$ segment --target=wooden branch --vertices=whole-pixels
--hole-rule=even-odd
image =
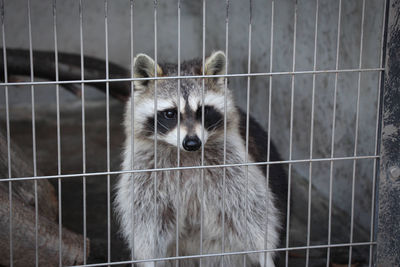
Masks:
[[[19,267],[30,266],[34,265],[35,259],[35,247],[36,243],[35,232],[35,213],[33,208],[24,204],[20,197],[13,197],[12,208],[12,236],[13,266]],[[58,266],[59,260],[59,229],[58,224],[39,214],[38,221],[38,236],[37,245],[38,243],[39,266]],[[10,240],[9,236],[10,218],[10,214],[8,198],[8,193],[2,186],[0,188],[0,265],[10,266]],[[83,237],[64,228],[62,230],[62,265],[69,265],[82,264],[84,259],[83,246]],[[89,241],[87,238],[87,255],[89,255]]]
[[[34,181],[12,181],[12,211],[13,251],[13,262],[14,266],[31,266],[35,261],[35,222],[36,216],[34,207],[35,201]],[[46,180],[37,180],[38,209],[38,223],[39,266],[57,266],[59,259],[59,240],[58,225],[56,221],[58,210],[58,203],[53,186]],[[9,234],[10,220],[9,182],[0,182],[0,266],[10,266],[10,242]],[[83,262],[83,237],[63,228],[62,241],[62,258],[63,264],[68,265],[79,264]],[[20,150],[17,145],[11,142],[11,171],[12,177],[20,177],[31,176],[33,173],[32,169],[27,163],[28,161]],[[0,131],[0,177],[4,178],[8,177],[7,143],[4,133]],[[87,256],[89,253],[89,245],[87,248]]]
[[[58,59],[59,80],[67,81],[70,80],[81,80],[81,56],[77,54],[61,52],[58,52]],[[17,49],[7,48],[6,52],[7,60],[7,67],[8,75],[19,75],[30,76],[30,61],[29,50],[23,49]],[[33,60],[34,76],[54,81],[56,79],[55,74],[55,55],[53,51],[33,51]],[[105,79],[106,75],[106,63],[104,60],[88,56],[84,56],[84,80]],[[109,82],[109,89],[110,95],[122,101],[128,100],[131,91],[130,86],[130,82]],[[116,64],[109,62],[109,78],[126,78],[130,77],[129,70]],[[99,83],[91,83],[89,84],[104,92],[106,91],[106,85],[103,81]],[[3,48],[0,48],[0,72],[2,76],[4,72]],[[62,85],[69,90],[72,88],[77,89],[69,85]],[[75,93],[76,89],[71,91]]]
[[[37,189],[39,213],[54,221],[56,220],[58,212],[58,203],[54,187],[46,180],[37,180]],[[33,169],[26,163],[30,161],[25,158],[23,154],[15,143],[11,142],[10,146],[11,150],[11,177],[25,177],[33,175]],[[33,207],[35,206],[35,198],[34,181],[16,181],[12,183],[12,187],[13,195],[19,196],[22,202]],[[0,130],[0,178],[8,178],[8,172],[7,141],[3,132]],[[2,182],[0,180],[0,187],[8,189],[8,183]],[[39,176],[40,172],[38,172]]]

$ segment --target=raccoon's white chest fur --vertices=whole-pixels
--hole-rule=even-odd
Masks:
[[[278,242],[278,215],[273,203],[273,197],[265,182],[265,178],[257,166],[235,166],[223,168],[186,169],[179,171],[167,171],[128,173],[122,175],[117,186],[116,202],[118,215],[121,220],[122,232],[131,249],[148,252],[134,252],[136,258],[145,258],[175,256],[177,221],[179,234],[179,255],[200,254],[200,230],[202,230],[203,253],[221,253],[223,236],[225,240],[225,251],[238,251],[248,249],[256,249],[275,248]],[[135,140],[135,152],[132,154],[132,144],[128,137],[125,146],[123,170],[154,169],[154,148],[151,142]],[[226,164],[245,163],[245,146],[238,132],[232,132],[227,143]],[[157,168],[169,168],[177,166],[177,151],[172,146],[168,149],[161,145],[157,152]],[[205,148],[203,165],[208,166],[223,164],[223,146],[208,144]],[[180,152],[180,167],[201,166],[201,152]],[[249,256],[251,262],[264,262],[262,253]],[[224,259],[234,265],[241,260],[237,255]],[[220,260],[210,257],[206,266],[215,266]],[[272,264],[272,257],[269,256],[268,262]],[[182,266],[190,266],[191,263],[186,263]]]

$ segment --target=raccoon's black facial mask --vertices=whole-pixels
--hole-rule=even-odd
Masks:
[[[165,134],[176,127],[177,123],[177,109],[165,109],[167,110],[158,111],[157,114],[157,132],[160,134]],[[147,130],[151,132],[154,132],[154,117],[150,117],[152,118],[148,118],[146,125]]]
[[[211,106],[205,104],[204,109],[204,128],[209,131],[214,130],[222,126],[223,122],[223,117],[221,113],[215,108]],[[201,124],[202,118],[202,107],[200,104],[196,112],[196,120],[200,122]]]
[[[177,126],[178,116],[177,109],[173,107],[172,109],[168,109],[157,112],[157,132],[160,134],[166,134]],[[223,126],[223,117],[221,113],[215,108],[211,106],[207,105],[204,108],[204,128],[208,131],[214,130]],[[202,106],[200,105],[196,112],[191,111],[190,114],[181,115],[181,125],[189,125],[193,127],[195,121],[200,124],[202,123]],[[149,133],[154,132],[154,117],[149,117],[146,123],[146,127]],[[184,120],[191,120],[187,121]]]
[[[169,110],[159,111],[157,113],[157,129],[158,133],[163,134],[165,134],[176,127],[177,123],[177,110],[175,109],[167,109]],[[154,118],[153,120],[153,126],[154,124]]]

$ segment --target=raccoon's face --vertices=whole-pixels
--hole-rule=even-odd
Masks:
[[[159,143],[163,143],[178,147],[186,151],[197,151],[204,145],[212,145],[223,140],[224,132],[224,113],[226,104],[227,118],[233,117],[236,111],[230,91],[227,90],[225,99],[225,91],[224,78],[204,78],[204,92],[202,79],[181,79],[179,86],[176,79],[159,80],[155,83],[151,80],[143,80],[135,81],[134,126],[136,137],[154,140],[155,132]],[[155,63],[148,55],[140,54],[135,57],[134,72],[136,78],[153,77],[157,68],[157,76],[177,76],[177,65],[168,64],[155,67]],[[209,75],[225,74],[226,59],[224,53],[219,51],[214,53],[206,59],[204,74]],[[181,68],[181,75],[201,75],[201,61],[194,60],[182,63]],[[226,127],[230,126],[228,118]],[[154,100],[156,94],[158,101]]]

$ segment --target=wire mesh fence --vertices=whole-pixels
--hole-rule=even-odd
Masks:
[[[3,80],[0,84],[3,94],[1,102],[1,158],[4,163],[1,171],[1,246],[2,250],[0,266],[66,266],[101,266],[141,264],[188,266],[253,266],[270,266],[274,263],[266,260],[273,252],[277,255],[276,266],[331,266],[335,264],[371,266],[376,264],[377,175],[379,171],[382,79],[384,73],[386,1],[374,2],[363,0],[353,5],[340,0],[333,4],[323,0],[284,2],[288,8],[274,0],[260,4],[258,0],[242,3],[226,0],[217,4],[204,0],[194,4],[181,0],[165,2],[111,1],[98,1],[97,9],[83,9],[88,4],[81,0],[68,6],[55,0],[46,2],[23,1],[15,6],[3,0],[1,4]],[[281,240],[278,246],[268,246],[268,223],[264,225],[261,248],[253,245],[247,220],[238,246],[234,246],[227,228],[234,224],[225,203],[230,196],[226,189],[232,170],[243,173],[243,201],[236,203],[245,218],[249,218],[249,178],[256,172],[264,175],[266,188],[272,188],[273,168],[283,168],[285,177],[277,177],[286,182],[284,203],[274,204],[282,207]],[[138,238],[142,229],[132,222],[144,214],[138,212],[141,202],[136,204],[137,182],[147,176],[152,205],[141,219],[150,227],[153,220],[173,220],[170,243],[161,247],[161,230],[147,229],[145,242]],[[40,29],[41,23],[33,24],[42,6],[51,8],[50,24],[52,43],[50,52],[40,54],[34,47],[33,25]],[[124,242],[119,232],[130,232],[122,227],[124,215],[117,219],[114,203],[121,192],[113,188],[121,177],[128,177],[128,204],[132,235]],[[187,16],[199,17],[195,35],[201,49],[196,65],[189,72],[181,54],[187,44]],[[241,89],[233,94],[245,114],[237,161],[232,161],[230,147],[235,137],[231,132],[232,122],[238,120],[230,115],[231,92],[236,87]],[[215,81],[221,88],[220,118],[214,124],[220,124],[221,140],[218,153],[210,144],[213,137],[209,123],[209,106],[217,102],[218,96],[209,94]],[[153,64],[146,75],[134,72],[140,51],[135,46],[136,39],[151,36],[154,43],[142,42],[152,50]],[[199,142],[196,154],[189,154],[185,138],[190,135],[186,123],[190,105],[195,105],[198,111],[196,135]],[[207,54],[210,38],[224,39],[213,50],[222,50],[226,62],[220,72],[206,72],[213,55]],[[109,60],[120,40],[115,38],[117,29],[125,38],[127,51],[118,51],[130,68],[121,68]],[[196,178],[196,212],[192,217],[198,219],[197,223],[185,224],[190,219],[187,181]],[[85,56],[85,34],[103,37],[104,51],[98,54],[95,48]],[[174,104],[176,124],[170,129],[162,123],[166,99]],[[143,142],[140,130],[147,121],[140,119],[145,112],[151,111],[150,144]],[[329,64],[321,64],[319,58],[329,53],[318,41],[327,34],[333,38]],[[16,7],[25,7],[27,24],[12,24],[14,32],[6,31],[14,21],[6,19],[16,15]],[[173,27],[174,46],[160,47],[159,43],[165,36],[164,27]],[[254,140],[253,115],[265,130],[262,145]],[[217,179],[222,189],[212,198],[209,181],[210,173],[219,173]],[[62,32],[78,36],[71,48],[60,42],[60,26]],[[174,48],[177,61],[170,73],[162,62]],[[176,129],[169,146],[175,149],[172,156],[163,151],[168,143],[165,138],[172,128]],[[168,194],[179,196],[164,211],[160,200]],[[122,13],[126,14],[124,22],[125,28],[118,29],[110,23]],[[29,101],[18,107],[22,95],[14,93],[22,88],[29,89]],[[64,87],[81,99],[63,103]],[[236,62],[237,55],[232,42],[241,43],[244,61]],[[281,47],[290,61],[275,67]],[[221,227],[217,235],[206,225],[217,218]],[[321,76],[332,90],[324,95],[319,92]],[[208,23],[211,17],[220,17],[224,21],[214,30]],[[99,36],[91,31],[90,24],[102,24],[104,32]],[[144,37],[135,31],[147,23],[152,30]],[[53,201],[55,213],[50,219],[43,207]],[[191,86],[200,88],[196,95],[198,103],[190,103]],[[151,84],[153,93],[146,99],[139,90]],[[347,169],[347,183],[338,180],[339,168]],[[49,92],[54,96],[52,106],[39,99]],[[254,154],[254,145],[265,152],[265,157],[258,161]],[[260,42],[259,28],[268,29],[268,40]],[[289,33],[283,37],[281,23],[288,17]],[[85,14],[101,14],[101,21],[85,20]],[[297,120],[306,113],[296,106],[303,99],[308,112],[302,121]],[[68,8],[78,16],[66,21],[64,13]],[[221,208],[220,217],[207,217],[214,208]],[[308,58],[304,60],[305,48],[303,37],[309,39]],[[18,45],[18,35],[25,35],[28,45]],[[20,193],[29,191],[33,198],[25,202]],[[42,199],[45,190],[51,190],[54,199]],[[175,164],[163,164],[163,157],[173,157]],[[342,38],[350,30],[352,41],[344,42]],[[142,12],[146,14],[146,21],[133,19]],[[207,207],[207,202],[216,199],[222,203]],[[281,157],[273,158],[274,142]],[[279,38],[290,44],[285,47],[276,44]],[[148,149],[153,158],[146,158],[141,149]],[[176,189],[168,191],[163,187],[176,183]],[[19,185],[31,182],[30,187],[21,191]],[[93,96],[93,87],[106,94]],[[199,158],[192,166],[186,163],[195,156]],[[353,107],[353,113],[346,115],[346,105]],[[297,94],[306,88],[310,91],[304,97]],[[258,52],[255,41],[267,50]],[[162,90],[173,85],[169,96]],[[259,68],[260,60],[267,63],[267,68]],[[373,50],[375,60],[365,59]],[[355,64],[340,63],[346,57]],[[70,22],[76,24],[68,30],[64,26]],[[232,39],[242,29],[242,38]],[[61,47],[69,49],[77,54],[63,52]],[[143,156],[146,165],[136,163]],[[236,29],[238,18],[244,26]],[[168,13],[168,23],[160,19]],[[327,224],[319,227],[319,217]],[[380,6],[379,12],[372,11],[375,6]],[[367,137],[363,136],[363,132],[373,132]],[[216,242],[215,248],[205,242]],[[48,181],[52,189],[44,189]],[[303,126],[307,128],[299,139]],[[230,260],[237,256],[241,261]]]

